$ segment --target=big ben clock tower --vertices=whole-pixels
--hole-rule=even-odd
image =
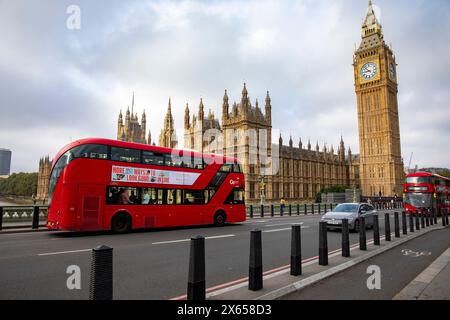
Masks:
[[[381,25],[377,19],[370,0],[367,15],[362,26],[362,41],[354,56],[354,65],[355,88],[357,100],[360,152],[360,175],[362,194],[368,196],[379,195],[388,196],[401,195],[404,175],[401,153],[398,106],[397,97],[398,90],[396,66],[396,61],[392,49],[385,44]]]

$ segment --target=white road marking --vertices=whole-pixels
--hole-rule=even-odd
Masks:
[[[65,254],[72,253],[85,252],[92,251],[92,249],[82,249],[80,250],[64,251],[60,252],[46,253],[38,254],[38,256],[45,256],[54,255]]]
[[[152,243],[152,245],[167,244],[176,243],[187,242],[191,240],[190,238],[188,239],[184,239],[168,241],[156,242]],[[224,238],[235,237],[235,235],[233,234],[228,234],[230,235],[225,235],[215,236],[205,237],[205,240],[216,239]]]
[[[293,229],[291,228],[283,228],[281,229],[265,230],[262,232],[267,233],[282,231],[285,231]],[[301,226],[301,230],[302,229],[310,228],[308,226]]]
[[[300,224],[300,225],[304,224],[304,222],[300,222],[298,223],[286,223],[272,224],[264,225],[264,227],[279,226],[287,225]]]

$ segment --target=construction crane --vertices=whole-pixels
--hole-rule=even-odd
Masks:
[[[410,158],[408,166],[408,173],[410,169],[413,156],[413,152],[412,151]]]

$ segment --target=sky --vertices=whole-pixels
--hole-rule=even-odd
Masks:
[[[140,116],[145,108],[153,140],[157,141],[170,97],[179,141],[183,140],[183,121],[185,104],[189,103],[192,112],[197,112],[200,99],[220,117],[223,93],[226,88],[231,101],[240,101],[243,82],[247,83],[250,100],[263,102],[268,89],[272,99],[272,129],[282,132],[285,143],[292,136],[296,145],[301,136],[304,145],[309,138],[312,144],[333,145],[336,151],[341,135],[354,154],[359,152],[357,115],[352,63],[355,47],[361,40],[361,25],[367,10],[367,0],[196,0],[168,1],[78,0],[0,0],[0,144],[0,148],[12,149],[12,172],[37,172],[40,157],[49,154],[51,158],[66,144],[77,139],[89,137],[116,138],[118,111],[125,111],[135,91],[135,110]],[[398,65],[399,107],[402,153],[406,165],[425,167],[450,167],[450,154],[447,150],[450,133],[450,2],[446,0],[374,0],[375,11],[382,25],[386,43],[392,45]],[[68,21],[73,22],[73,11],[67,9],[74,4],[80,9],[79,29],[68,28]]]

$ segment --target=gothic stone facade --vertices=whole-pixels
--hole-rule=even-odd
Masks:
[[[133,93],[132,104],[132,109],[131,114],[128,106],[125,117],[125,123],[123,119],[122,111],[120,111],[118,119],[117,132],[117,140],[139,143],[147,144],[151,144],[151,134],[149,130],[148,135],[146,139],[146,118],[145,109],[143,112],[140,124],[137,113],[134,113],[134,95]]]
[[[37,193],[35,197],[35,200],[39,201],[44,203],[48,201],[48,191],[50,174],[52,163],[53,162],[49,159],[49,155],[40,159],[39,164],[38,178],[37,187]]]
[[[214,116],[211,111],[205,119],[203,102],[201,100],[197,116],[193,116],[191,122],[189,106],[185,110],[185,147],[202,152],[218,153],[238,158],[243,167],[246,183],[246,201],[255,202],[262,200],[266,202],[278,202],[282,197],[289,201],[299,202],[314,199],[317,193],[323,188],[336,185],[342,185],[353,186],[358,184],[358,158],[351,155],[350,149],[346,152],[342,138],[336,155],[332,146],[328,151],[325,145],[321,152],[317,143],[316,150],[312,150],[310,142],[304,148],[301,141],[295,147],[291,136],[288,146],[283,145],[283,141],[281,135],[278,145],[272,143],[272,119],[271,114],[272,108],[270,96],[268,92],[265,99],[264,114],[257,99],[253,105],[250,100],[245,83],[240,103],[234,102],[230,108],[228,93],[225,91],[222,108],[222,125]]]
[[[370,0],[367,15],[362,26],[362,41],[354,56],[354,69],[355,89],[357,97],[357,103],[359,130],[361,187],[363,195],[377,195],[390,196],[403,194],[404,167],[401,155],[398,103],[397,98],[398,89],[396,68],[397,64],[392,49],[385,44],[382,28],[375,15],[371,2]]]
[[[174,123],[174,120],[172,115],[171,106],[171,99],[169,99],[168,109],[167,112],[161,132],[159,138],[159,146],[170,148],[175,148],[178,144]]]

